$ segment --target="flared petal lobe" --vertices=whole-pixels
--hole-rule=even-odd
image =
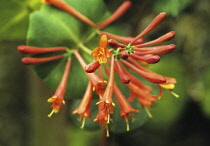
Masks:
[[[99,61],[100,64],[105,63],[106,63],[108,58],[110,58],[111,55],[108,49],[109,48],[106,48],[108,43],[108,39],[106,35],[102,35],[102,37],[101,37],[99,42],[98,47],[95,48],[91,53],[92,56],[94,57],[95,61]]]

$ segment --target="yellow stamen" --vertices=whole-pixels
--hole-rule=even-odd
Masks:
[[[130,130],[128,118],[126,116],[125,120],[126,124],[126,131],[129,131]]]
[[[41,0],[41,3],[44,4],[49,4],[45,1],[47,0]]]
[[[107,123],[110,123],[110,114],[108,114],[108,118]]]
[[[93,87],[93,91],[95,91],[96,87]]]
[[[83,117],[82,122],[82,124],[80,128],[83,129],[85,124],[85,119],[87,118]]]
[[[175,85],[173,84],[160,84],[160,86],[166,89],[174,89],[175,87]]]
[[[110,137],[108,126],[106,128],[106,137]]]
[[[102,95],[100,94],[99,93],[99,98],[102,99]]]
[[[98,83],[107,83],[107,81],[98,81]]]
[[[48,113],[48,116],[50,119],[53,114],[54,113],[56,113],[54,109],[53,109],[49,115]]]
[[[56,96],[54,96],[50,98],[46,101],[48,102],[52,102],[59,97]]]
[[[170,91],[172,95],[176,97],[176,98],[180,98],[178,97],[180,96],[172,91]]]
[[[144,108],[147,113],[150,119],[151,118],[153,117],[148,108],[149,107],[146,107]]]

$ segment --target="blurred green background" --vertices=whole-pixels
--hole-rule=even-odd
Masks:
[[[177,45],[176,50],[171,54],[162,57],[159,63],[148,67],[153,71],[160,73],[167,76],[175,77],[178,81],[174,92],[180,95],[179,100],[166,91],[163,98],[154,104],[151,111],[154,116],[144,126],[139,129],[123,134],[118,134],[112,133],[110,138],[104,139],[102,131],[89,131],[81,130],[73,125],[68,114],[68,104],[57,114],[50,119],[46,115],[51,111],[50,104],[46,102],[48,98],[52,96],[54,92],[47,87],[34,73],[31,67],[25,66],[20,62],[22,55],[16,51],[16,47],[22,44],[26,44],[26,37],[30,13],[40,9],[41,4],[39,0],[0,0],[0,100],[0,146],[96,146],[100,145],[119,146],[135,146],[139,145],[146,146],[178,146],[182,145],[187,146],[203,146],[210,145],[209,136],[210,138],[210,89],[210,67],[209,69],[210,60],[209,56],[210,52],[209,45],[210,47],[210,0],[149,0],[145,1],[141,0],[132,0],[134,6],[122,17],[116,22],[128,28],[128,35],[134,36],[144,29],[147,25],[155,16],[161,12],[167,12],[168,16],[166,20],[159,26],[145,37],[145,40],[151,40],[171,30],[176,31],[176,37],[170,42]],[[124,1],[122,0],[104,0],[110,10],[113,11]]]

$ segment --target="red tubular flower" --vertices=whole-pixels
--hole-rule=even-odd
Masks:
[[[125,48],[126,46],[126,45],[118,43],[118,42],[112,39],[109,39],[108,41],[108,45],[113,48]]]
[[[128,132],[130,128],[129,129],[128,117],[132,117],[135,116],[131,113],[136,112],[141,112],[138,110],[136,110],[133,108],[132,107],[128,102],[126,98],[124,96],[120,90],[117,86],[118,85],[114,84],[114,92],[120,107],[120,113],[121,117],[125,119],[127,128],[126,129]]]
[[[145,68],[141,65],[140,64],[139,62],[135,61],[136,60],[131,57],[130,56],[127,60],[135,66],[140,69],[147,72],[151,72]]]
[[[173,44],[171,44],[169,45],[157,46],[153,47],[137,48],[133,48],[133,49],[135,52],[135,54],[142,55],[152,54],[161,55],[169,54],[169,53],[173,52],[173,50],[177,47]]]
[[[134,40],[135,37],[127,37],[115,35],[107,32],[100,31],[101,36],[102,35],[105,35],[110,38],[121,42],[124,43],[128,44],[129,43],[133,40]],[[143,43],[143,39],[139,39],[137,40],[132,44],[134,45]]]
[[[109,113],[107,114],[109,114],[113,113],[115,104],[114,103],[112,99],[113,92],[114,76],[114,55],[112,55],[111,60],[111,65],[109,77],[108,83],[102,98],[98,103],[102,104],[103,102],[103,109]]]
[[[134,39],[129,43],[132,45],[134,45],[134,42],[138,40],[148,33],[159,25],[166,17],[166,13],[164,12],[161,13],[153,19],[153,21],[149,24],[147,28],[137,36],[136,35],[135,39]]]
[[[133,82],[129,82],[131,83],[127,84],[128,87],[131,91],[131,96],[133,96],[129,98],[133,98],[136,97],[141,104],[142,106],[146,111],[149,117],[152,118],[152,116],[148,109],[148,107],[151,107],[153,102],[155,102],[157,100],[157,96],[150,94],[149,91],[141,89],[141,88],[134,83]]]
[[[96,24],[93,22],[88,18],[75,9],[66,2],[63,0],[44,0],[47,4],[51,4],[67,12],[76,17],[85,23],[91,26],[92,27],[96,27]]]
[[[110,58],[110,53],[108,49],[106,48],[107,46],[107,42],[108,40],[106,35],[105,35],[101,36],[98,46],[98,47],[95,48],[91,53],[92,56],[94,57],[95,61],[99,61],[99,64],[105,63],[107,62],[107,58]]]
[[[42,58],[36,58],[26,57],[22,58],[21,62],[27,65],[31,65],[36,64],[47,62],[59,59],[64,57],[66,55],[59,55],[55,56]]]
[[[21,45],[17,47],[18,51],[24,54],[32,55],[44,53],[55,52],[61,51],[65,51],[68,49],[65,47],[56,47],[44,48],[29,46],[23,45]]]
[[[166,78],[166,82],[162,84],[158,84],[161,86],[166,89],[172,89],[170,90],[174,89],[175,85],[173,85],[177,83],[175,82],[177,82],[175,78],[165,77]]]
[[[120,7],[107,19],[97,26],[97,29],[100,29],[98,30],[102,29],[117,19],[125,13],[127,9],[131,6],[131,2],[129,1],[125,1],[125,2],[120,5],[122,6],[118,6]]]
[[[94,73],[86,73],[86,74],[93,85],[93,88],[100,97],[102,98],[103,94],[104,94],[105,88],[104,88],[107,82],[103,80]],[[80,63],[83,69],[85,69],[86,64],[82,57],[81,56],[78,52],[79,51],[73,50],[74,54]]]
[[[169,90],[174,96],[178,98],[180,96],[178,95],[172,91],[175,86],[174,84],[176,83],[176,79],[163,76],[165,78],[165,82],[163,83],[156,83],[159,84],[160,87],[159,88],[160,90],[160,94],[159,98],[161,98],[162,94],[162,89],[160,89],[161,86],[162,87]],[[139,64],[131,58],[127,59],[134,65],[138,68],[146,72],[150,72],[150,71],[146,69]]]
[[[85,70],[87,73],[91,73],[98,69],[100,66],[100,65],[99,61],[93,61],[93,62],[85,66]]]
[[[104,94],[105,90],[105,86],[107,85],[107,81],[98,81],[98,84],[93,87],[93,89],[96,93],[98,96],[99,94],[100,100]]]
[[[162,84],[160,83],[165,83],[166,81],[165,77],[161,75],[148,71],[142,70],[136,67],[130,63],[124,60],[121,60],[123,64],[127,66],[129,68],[133,70],[139,74],[147,80],[153,83]]]
[[[162,87],[169,90],[172,94],[173,95],[178,98],[180,96],[178,95],[172,91],[175,86],[174,84],[176,84],[176,79],[163,76],[165,79],[166,80],[165,83],[158,83],[160,87],[159,88],[160,90],[160,94],[159,98],[161,98],[162,94],[162,89],[160,89],[161,86]],[[133,64],[138,68],[147,72],[151,72],[150,71],[146,69],[141,66],[139,65],[141,64],[139,64],[133,60],[134,59],[129,58],[129,61]]]
[[[85,124],[85,118],[89,118],[91,117],[90,112],[90,105],[92,98],[92,90],[93,92],[92,87],[93,89],[92,84],[93,83],[89,82],[85,93],[79,105],[72,113],[74,114],[78,113],[76,114],[80,114],[79,120],[82,120],[83,121],[82,124],[81,128],[83,129]]]
[[[147,46],[152,45],[163,43],[170,40],[171,39],[175,36],[175,32],[173,31],[171,31],[167,33],[154,40],[147,42],[137,45],[134,46],[139,48]]]
[[[148,55],[140,56],[135,53],[131,54],[130,56],[137,60],[140,60],[145,62],[149,64],[153,64],[159,62],[160,58],[158,55]]]
[[[48,99],[48,102],[52,103],[52,110],[50,114],[49,113],[48,117],[51,117],[53,113],[55,113],[59,112],[60,108],[61,110],[62,104],[65,104],[64,97],[66,90],[67,83],[68,77],[70,71],[71,61],[72,60],[68,59],[66,65],[63,76],[62,77],[61,81],[55,93],[52,97]]]
[[[126,70],[122,67],[122,70],[130,77],[132,82],[136,85],[143,90],[150,92],[152,89],[152,88],[144,84],[137,78],[131,74]]]
[[[98,124],[102,126],[102,128],[106,129],[106,136],[109,137],[110,135],[109,136],[109,131],[108,124],[106,123],[110,123],[108,122],[113,120],[111,119],[107,110],[104,110],[104,107],[103,103],[99,103],[98,108],[98,113],[95,119],[94,120],[95,123],[97,120]]]
[[[159,86],[168,90],[173,94],[171,95],[174,95],[177,99],[179,96],[179,95],[173,92],[174,87],[175,89],[176,79],[174,78],[165,77],[166,79],[166,83],[160,84],[159,85]]]
[[[144,107],[150,107],[155,100],[156,102],[156,96],[152,95],[147,91],[142,89],[134,83],[133,82],[129,82],[131,83],[127,84],[128,88],[130,89],[133,94],[134,95],[135,95],[142,105]]]
[[[125,73],[124,72],[122,69],[122,65],[121,67],[119,63],[116,59],[115,61],[115,69],[119,76],[122,83],[127,84],[130,82],[131,78]]]

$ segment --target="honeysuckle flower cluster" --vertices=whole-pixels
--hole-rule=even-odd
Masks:
[[[25,64],[31,65],[35,64],[44,63],[66,57],[68,57],[62,78],[54,95],[46,101],[52,104],[52,110],[48,116],[51,117],[53,113],[59,112],[65,102],[64,98],[71,65],[75,62],[70,61],[73,54],[79,62],[89,80],[86,90],[78,107],[73,112],[73,114],[80,114],[79,118],[82,122],[81,128],[85,127],[85,118],[91,118],[91,114],[90,105],[92,101],[94,91],[98,96],[98,101],[95,106],[98,106],[98,113],[93,121],[96,122],[104,128],[109,136],[109,130],[108,126],[112,120],[111,115],[114,111],[116,105],[113,98],[115,97],[120,109],[120,115],[125,120],[127,128],[126,130],[129,131],[129,126],[128,117],[134,119],[134,113],[141,112],[137,109],[135,109],[129,104],[135,99],[137,99],[141,105],[147,112],[150,117],[152,116],[149,110],[153,103],[158,99],[162,97],[163,92],[163,88],[169,90],[174,96],[179,97],[173,91],[176,83],[176,79],[164,76],[153,72],[145,68],[144,64],[152,64],[157,63],[160,59],[160,55],[164,55],[173,52],[176,46],[174,44],[154,46],[166,42],[175,37],[175,32],[171,31],[154,40],[148,42],[144,42],[143,37],[144,36],[158,26],[166,17],[166,13],[161,13],[156,17],[152,21],[145,30],[135,37],[129,37],[119,36],[108,32],[100,31],[121,16],[131,5],[131,1],[126,1],[107,19],[98,25],[82,14],[75,9],[63,0],[45,0],[45,3],[53,5],[69,13],[88,25],[96,29],[100,38],[97,47],[89,49],[83,44],[76,48],[58,47],[44,48],[22,45],[17,47],[22,54],[34,55],[30,57],[24,57],[21,61]],[[154,96],[151,92],[152,88],[145,84],[137,77],[131,74],[128,69],[132,70],[144,78],[149,82],[156,84],[159,89],[159,94]],[[115,80],[115,75],[118,75],[122,84],[126,85],[130,91],[129,97],[127,97],[123,94],[118,86],[118,84]],[[92,56],[93,60],[91,63],[87,64],[80,54],[80,50],[85,52]],[[58,55],[41,58],[36,58],[37,54],[51,53],[54,52],[63,52]],[[108,76],[108,81],[104,80],[105,76]]]

